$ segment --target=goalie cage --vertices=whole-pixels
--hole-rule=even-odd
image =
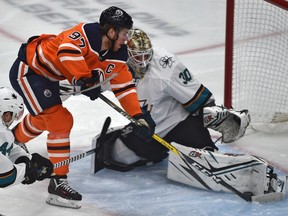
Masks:
[[[226,17],[226,36],[225,59],[225,81],[224,104],[228,109],[232,107],[237,110],[248,109],[251,115],[251,125],[253,129],[269,132],[279,132],[288,131],[288,51],[288,2],[284,0],[227,0]]]

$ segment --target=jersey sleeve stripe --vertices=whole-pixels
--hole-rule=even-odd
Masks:
[[[61,57],[59,58],[61,62],[66,61],[80,61],[85,60],[83,56],[75,57],[67,56],[63,56],[65,57]]]
[[[207,88],[202,85],[201,85],[196,93],[192,99],[182,105],[186,108],[185,109],[193,113],[194,112],[195,112],[205,104],[209,99],[212,95],[212,94]]]
[[[61,50],[57,52],[57,56],[58,56],[63,53],[72,54],[81,54],[81,51],[76,50],[72,50],[64,49],[62,50]]]
[[[81,52],[81,49],[75,45],[74,45],[70,43],[64,43],[60,45],[59,48],[60,49],[64,47],[69,47],[74,49],[75,50],[79,50],[77,51]]]
[[[135,88],[135,84],[131,84],[123,88],[117,90],[113,90],[113,93],[116,94],[120,93],[127,90],[131,88]]]
[[[55,68],[53,64],[46,59],[42,50],[42,49],[41,45],[39,45],[36,50],[36,60],[38,65],[42,67],[46,72],[44,73],[49,72],[46,74],[50,74],[58,76],[63,77],[61,73]],[[43,61],[44,63],[41,62]]]
[[[133,81],[129,81],[129,82],[118,84],[111,84],[111,88],[113,89],[117,89],[122,88],[128,85],[133,84],[134,84]]]
[[[132,93],[136,93],[136,89],[132,89],[130,90],[125,92],[115,97],[118,99],[119,100],[120,100],[126,96]]]

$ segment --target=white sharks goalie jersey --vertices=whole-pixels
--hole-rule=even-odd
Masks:
[[[197,80],[193,76],[191,72],[178,60],[176,56],[165,50],[153,46],[153,57],[143,78],[138,80],[137,87],[137,93],[141,107],[149,111],[157,126],[155,131],[159,136],[163,137],[180,122],[187,118],[190,113],[196,112],[209,100],[214,100],[210,91]]]

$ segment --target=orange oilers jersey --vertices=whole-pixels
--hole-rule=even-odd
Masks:
[[[139,104],[135,86],[132,81],[132,76],[128,69],[126,63],[128,56],[126,45],[123,45],[117,52],[107,51],[101,51],[102,39],[99,23],[81,23],[70,29],[64,31],[57,36],[44,34],[34,39],[27,45],[26,56],[29,67],[36,73],[49,79],[52,81],[57,81],[67,79],[70,83],[74,77],[77,80],[83,77],[91,77],[91,70],[97,70],[101,73],[101,77],[105,79],[117,71],[118,75],[110,81],[112,90],[124,109],[132,116],[142,112]]]

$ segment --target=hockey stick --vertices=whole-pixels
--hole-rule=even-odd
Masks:
[[[252,202],[252,195],[248,193],[243,193],[239,191],[238,190],[227,183],[220,177],[213,173],[205,167],[198,163],[194,161],[191,157],[191,156],[185,154],[177,149],[171,144],[160,137],[156,134],[154,133],[151,137],[167,148],[180,157],[187,165],[189,164],[200,171],[203,171],[207,173],[207,175],[211,177],[215,182],[220,184],[243,199],[248,202]],[[139,122],[122,109],[102,94],[100,94],[99,97],[100,98],[109,105],[117,111],[134,124],[140,126],[142,126]]]
[[[79,154],[71,157],[70,158],[54,164],[54,169],[71,163],[81,159],[90,155],[96,152],[96,148]],[[107,117],[103,125],[99,138],[100,139],[105,136],[106,133],[109,127],[111,122],[111,118],[109,117]]]
[[[74,87],[73,85],[69,84],[60,84],[60,89],[66,92],[60,92],[60,95],[64,95],[67,96],[80,94],[91,90],[99,87],[106,84],[108,82],[118,75],[118,73],[113,73],[111,76],[100,82],[96,84],[95,85],[88,88],[80,91],[78,92],[71,89],[73,87]]]
[[[99,98],[100,98],[109,105],[121,114],[131,122],[136,125],[141,126],[143,125],[140,123],[126,112],[110,100],[102,94],[99,94]],[[179,153],[177,149],[169,143],[164,140],[156,134],[154,133],[152,136],[154,139],[176,154],[179,155]]]

